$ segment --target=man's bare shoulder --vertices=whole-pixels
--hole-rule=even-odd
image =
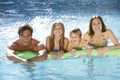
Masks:
[[[33,42],[39,43],[41,42],[37,39],[33,38],[32,39]]]
[[[13,45],[18,42],[19,42],[19,39],[15,39],[11,41],[10,41],[7,46],[9,47]]]

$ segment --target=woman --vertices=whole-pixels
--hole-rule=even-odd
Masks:
[[[64,35],[65,31],[63,23],[59,22],[57,22],[53,24],[52,27],[51,31],[51,35],[46,38],[46,47],[48,52],[54,60],[55,59],[58,57],[62,57],[65,51],[67,51],[68,44],[68,40]]]
[[[89,25],[89,31],[85,33],[83,37],[84,41],[86,41],[86,43],[89,43],[85,46],[90,49],[88,49],[88,53],[90,56],[91,52],[91,49],[89,48],[97,48],[98,53],[100,53],[100,55],[104,55],[102,54],[107,50],[118,48],[120,47],[119,44],[120,46],[119,42],[112,31],[109,29],[107,29],[101,17],[99,16],[93,16],[95,17],[91,18]],[[112,46],[107,46],[109,38],[111,40],[114,45]]]

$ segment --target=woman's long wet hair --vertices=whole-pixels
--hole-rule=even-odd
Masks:
[[[93,16],[90,21],[89,26],[89,33],[88,31],[89,35],[93,36],[91,35],[94,35],[94,31],[92,27],[92,23],[95,18],[96,20],[96,18],[100,20],[102,24],[102,30],[100,31],[105,32],[106,31],[106,27],[104,23],[102,18],[99,16]]]
[[[51,40],[50,47],[50,51],[53,51],[54,43],[55,34],[54,36],[54,30],[57,25],[60,25],[62,27],[62,31],[63,31],[61,35],[60,42],[59,41],[60,46],[60,50],[64,50],[64,32],[65,34],[64,24],[60,22],[57,22],[52,25],[51,34]]]

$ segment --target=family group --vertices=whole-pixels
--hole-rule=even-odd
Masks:
[[[75,56],[76,49],[77,50],[86,49],[86,54],[87,52],[88,56],[91,56],[92,52],[91,53],[92,49],[96,49],[100,56],[104,55],[105,51],[113,49],[120,48],[120,44],[118,40],[114,34],[111,30],[112,29],[108,29],[104,23],[103,19],[99,16],[93,16],[90,20],[89,24],[89,28],[87,32],[83,35],[82,36],[81,30],[80,28],[76,28],[69,33],[70,38],[69,40],[66,36],[65,38],[65,28],[63,23],[61,22],[56,22],[52,25],[51,29],[51,33],[50,35],[46,37],[46,44],[41,44],[41,42],[33,38],[32,39],[33,30],[31,26],[27,23],[23,25],[19,26],[18,31],[19,39],[16,40],[11,43],[7,46],[7,50],[6,55],[9,60],[12,60],[18,62],[22,62],[26,63],[36,61],[41,61],[46,60],[47,56],[47,54],[50,54],[53,59],[56,59],[62,57],[65,53],[66,52],[70,52],[71,54],[71,55]],[[29,60],[21,58],[17,56],[16,57],[15,51],[18,51],[16,50],[21,51],[26,51],[28,50],[35,51],[39,54],[38,55],[36,58],[30,59]],[[108,40],[109,40],[114,44],[110,46],[108,46]]]

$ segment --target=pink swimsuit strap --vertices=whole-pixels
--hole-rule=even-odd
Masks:
[[[104,47],[107,46],[108,42],[105,38],[104,33],[102,36],[102,46],[100,47]],[[89,44],[94,46],[94,39],[92,35],[91,38],[89,42],[88,41]]]

